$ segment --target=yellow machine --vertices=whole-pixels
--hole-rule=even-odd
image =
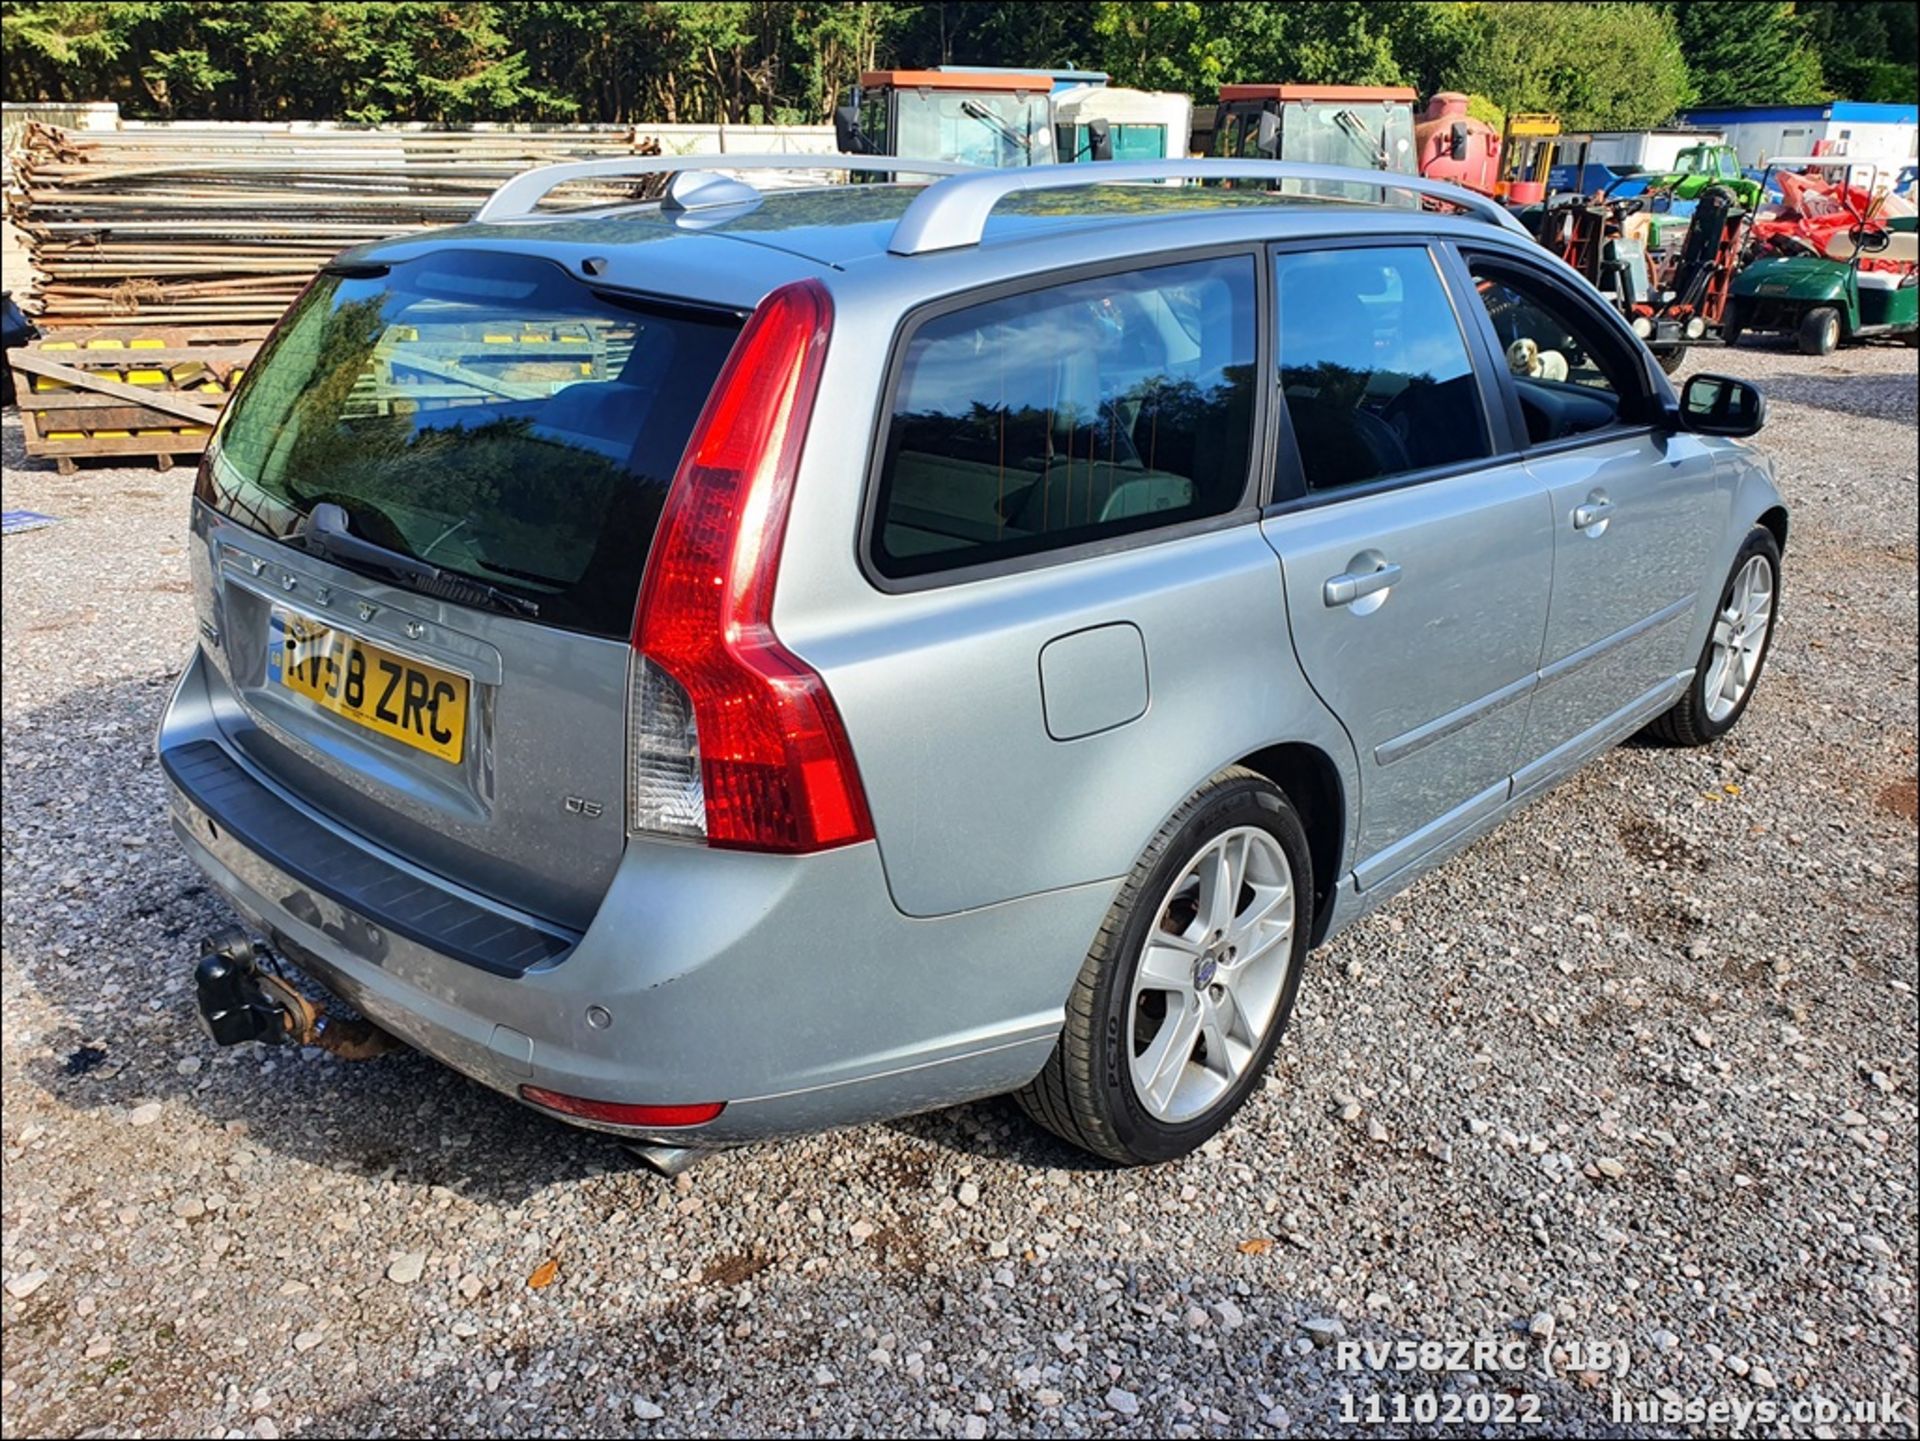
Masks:
[[[1515,205],[1531,203],[1544,198],[1549,173],[1554,163],[1562,128],[1558,114],[1517,112],[1507,115],[1502,141],[1500,177],[1496,183],[1496,196]]]

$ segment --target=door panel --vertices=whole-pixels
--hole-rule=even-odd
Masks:
[[[1537,480],[1521,465],[1502,464],[1474,473],[1267,518],[1262,531],[1281,557],[1295,648],[1308,679],[1351,734],[1361,772],[1360,832],[1355,851],[1361,885],[1373,885],[1497,804],[1518,758],[1547,618],[1553,550],[1550,508]],[[1395,583],[1343,605],[1339,583],[1371,560],[1400,567]]]
[[[1512,425],[1527,447],[1526,466],[1550,495],[1553,528],[1554,580],[1540,679],[1522,746],[1523,770],[1550,756],[1549,771],[1625,726],[1634,707],[1692,661],[1687,652],[1698,591],[1715,581],[1703,574],[1714,538],[1724,533],[1729,503],[1709,449],[1700,439],[1664,426],[1671,393],[1653,379],[1641,344],[1589,289],[1553,267],[1468,251],[1465,276],[1478,303],[1463,302],[1504,367],[1497,373]]]
[[[865,427],[814,427],[785,551],[776,625],[782,641],[824,677],[851,738],[894,902],[909,915],[934,916],[1124,875],[1166,819],[1210,774],[1280,740],[1301,741],[1339,756],[1345,739],[1294,668],[1277,560],[1260,536],[1250,492],[1259,431],[1260,255],[1246,250],[1088,274],[943,302],[914,317],[886,395],[890,413],[861,546],[875,587],[852,603],[832,574],[853,524],[843,477],[865,462]]]
[[[1686,654],[1711,540],[1724,532],[1726,504],[1715,482],[1712,455],[1695,436],[1639,433],[1596,442],[1575,451],[1529,460],[1528,467],[1551,493],[1555,531],[1555,575],[1541,678],[1523,747],[1527,760],[1544,755],[1606,720],[1660,681],[1687,667],[1694,658]]]
[[[1519,461],[1495,459],[1505,421],[1487,411],[1488,385],[1476,366],[1459,308],[1426,246],[1395,242],[1277,249],[1275,256],[1276,359],[1288,429],[1275,486],[1285,502],[1312,504],[1267,516],[1262,529],[1281,559],[1293,639],[1304,673],[1349,732],[1360,766],[1359,831],[1353,854],[1356,884],[1374,887],[1485,816],[1505,800],[1539,666],[1552,578],[1551,516],[1543,488]]]

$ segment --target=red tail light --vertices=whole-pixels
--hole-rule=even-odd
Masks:
[[[669,1105],[655,1105],[609,1102],[576,1097],[530,1085],[522,1085],[519,1092],[524,1100],[547,1109],[605,1123],[641,1127],[667,1128],[698,1125],[713,1120],[724,1110],[724,1102]]]
[[[679,685],[691,705],[709,844],[736,848],[803,853],[872,838],[872,825],[845,729],[822,678],[781,645],[771,625],[774,586],[797,468],[831,328],[831,301],[818,283],[804,282],[777,289],[760,304],[736,343],[695,428],[669,495],[646,572],[634,635],[635,650]]]

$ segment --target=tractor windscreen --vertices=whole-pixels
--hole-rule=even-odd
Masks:
[[[891,152],[906,157],[946,160],[995,168],[1054,163],[1054,139],[1047,95],[999,92],[903,91],[897,93],[898,134]]]

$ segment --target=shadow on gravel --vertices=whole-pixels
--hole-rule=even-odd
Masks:
[[[944,1151],[968,1154],[1026,1169],[1047,1169],[1078,1173],[1100,1173],[1122,1169],[1066,1143],[1032,1121],[1009,1095],[883,1123],[888,1130]]]
[[[179,1101],[229,1129],[243,1129],[255,1146],[330,1169],[396,1176],[511,1205],[554,1183],[638,1164],[605,1139],[555,1123],[411,1050],[356,1064],[317,1052],[265,1047],[217,1048],[201,1034],[191,1006],[191,972],[200,936],[234,923],[232,911],[178,849],[167,822],[163,788],[150,740],[173,678],[156,676],[74,689],[57,703],[8,718],[4,763],[5,902],[10,959],[61,1020],[31,1040],[23,1075],[68,1107],[118,1112],[152,1100]]]
[[[1838,373],[1804,373],[1768,377],[1759,383],[1769,400],[1863,417],[1912,424],[1916,416],[1916,391],[1912,373],[1863,373],[1847,370],[1845,351],[1829,359]]]
[[[191,975],[201,937],[236,922],[230,908],[179,850],[168,824],[163,784],[150,742],[173,677],[160,675],[75,689],[55,703],[8,719],[5,755],[4,823],[8,944],[13,960],[62,1021],[32,1041],[39,1051],[22,1072],[60,1102],[82,1110],[120,1112],[152,1100],[180,1101],[263,1148],[314,1165],[447,1187],[472,1199],[514,1204],[556,1183],[639,1165],[609,1139],[556,1123],[410,1049],[352,1064],[315,1050],[263,1047],[217,1048],[202,1035],[192,1010]],[[905,1118],[886,1127],[911,1144],[888,1163],[911,1166],[931,1148],[1044,1169],[1087,1171],[1106,1167],[1033,1126],[1008,1098]]]

